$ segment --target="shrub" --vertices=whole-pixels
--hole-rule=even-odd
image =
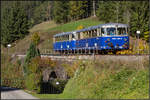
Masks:
[[[8,57],[4,55],[2,56],[5,56],[5,62],[3,62],[3,64],[1,66],[1,85],[4,86],[19,88],[24,88],[24,83],[23,72],[23,68],[20,63],[20,60],[16,60],[16,62],[12,63],[9,61],[9,57]]]
[[[129,48],[131,49],[127,50],[122,50],[117,52],[117,54],[139,54],[137,53],[144,54],[148,54],[149,50],[148,42],[147,44],[146,41],[142,40],[139,40],[139,44],[135,45],[135,44],[137,41],[137,40],[133,42],[130,42],[130,47]],[[132,44],[131,45],[131,43],[132,43]]]
[[[53,62],[50,58],[46,58],[42,59],[41,58],[37,56],[37,57],[32,58],[29,64],[28,65],[28,75],[26,77],[25,83],[26,83],[25,85],[27,89],[31,90],[32,91],[36,91],[34,92],[40,93],[41,89],[42,79],[42,71],[47,68],[49,67],[53,68],[55,66],[55,62]]]
[[[37,75],[37,74],[32,73],[30,74],[27,76],[26,75],[25,82],[26,89],[37,92],[38,93],[40,93],[40,85],[41,79],[41,75]]]
[[[24,73],[27,74],[28,74],[28,64],[30,63],[31,59],[37,56],[40,56],[40,53],[38,48],[35,47],[37,46],[33,43],[31,43],[29,49],[27,51],[24,64]]]
[[[146,31],[145,33],[144,31],[144,38],[148,43],[149,41],[149,35],[150,31]]]
[[[77,30],[83,29],[85,27],[81,25],[80,24],[77,28]]]
[[[78,70],[79,72],[79,69],[84,69],[84,63],[83,64],[82,60],[78,60],[80,61],[77,61],[70,65],[71,64],[63,64],[61,65],[65,68],[65,72],[66,71],[68,76],[71,77],[72,77],[77,74],[78,72],[79,74]],[[79,68],[79,66],[83,67],[83,68]]]
[[[34,34],[33,32],[33,35],[31,37],[32,42],[36,45],[38,45],[38,44],[40,41],[40,37],[36,31]]]

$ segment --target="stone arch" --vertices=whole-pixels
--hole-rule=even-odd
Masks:
[[[58,77],[55,71],[51,71],[51,73],[49,75],[49,80],[50,80],[54,79]]]
[[[53,79],[56,78],[64,80],[68,79],[67,78],[67,74],[64,69],[64,68],[60,66],[61,67],[56,67],[52,69],[50,68],[45,69],[43,72],[43,81],[46,82],[47,82],[53,78]]]

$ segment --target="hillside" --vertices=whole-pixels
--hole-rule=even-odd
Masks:
[[[57,24],[53,21],[49,21],[41,23],[37,25],[36,25],[29,30],[30,32],[30,34],[23,39],[21,40],[16,41],[16,46],[15,44],[12,48],[8,49],[8,50],[10,54],[15,53],[25,54],[25,53],[28,48],[30,43],[30,39],[33,32],[38,32],[39,35],[41,39],[39,46],[40,51],[43,52],[43,50],[46,51],[44,50],[50,51],[48,50],[52,49],[52,39],[53,35],[61,32],[64,32],[76,30],[79,25],[83,25],[84,27],[88,27],[94,25],[102,24],[104,22],[99,21],[96,17],[89,17],[91,18],[81,19],[83,20],[74,21],[69,23],[63,24]],[[2,48],[2,53],[4,53],[3,51],[7,51],[7,49],[2,46],[1,46]]]
[[[119,61],[113,60],[106,60],[102,59],[100,62],[100,60],[92,61],[81,61],[77,62],[71,66],[76,66],[73,68],[78,68],[74,74],[73,78],[70,79],[66,85],[62,94],[38,94],[32,93],[33,95],[42,99],[50,99],[54,98],[65,99],[138,99],[146,99],[149,97],[148,94],[149,87],[148,68],[149,64],[148,61],[148,57],[146,58],[142,58],[145,60],[140,61],[137,67],[138,60],[132,61],[125,61],[120,59]]]

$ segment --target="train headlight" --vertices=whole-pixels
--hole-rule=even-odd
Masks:
[[[69,48],[69,45],[67,45],[67,48]]]
[[[96,46],[94,47],[97,47],[97,43],[93,44]]]

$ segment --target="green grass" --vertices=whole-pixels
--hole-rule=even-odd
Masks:
[[[145,67],[143,69],[142,67],[138,68],[135,66],[131,67],[129,62],[128,66],[127,63],[122,64],[122,63],[115,64],[116,62],[111,61],[107,61],[99,63],[98,62],[94,63],[92,61],[88,61],[83,63],[79,66],[80,69],[78,73],[76,71],[76,76],[75,76],[68,81],[62,94],[32,94],[35,96],[42,99],[55,99],[53,98],[62,99],[148,99],[149,95],[149,79],[148,64],[144,64]],[[106,62],[107,64],[109,66],[106,66]],[[146,60],[147,62],[149,61],[147,60]]]
[[[76,30],[78,26],[82,25],[82,27],[83,25],[85,29],[86,28],[90,26],[98,25],[103,23],[104,22],[100,21],[95,17],[96,18],[93,17],[89,18],[77,21],[74,21],[66,24],[60,25],[57,27],[52,28],[46,31],[59,30],[62,32],[66,32]]]

